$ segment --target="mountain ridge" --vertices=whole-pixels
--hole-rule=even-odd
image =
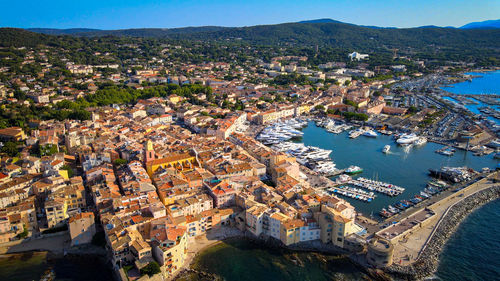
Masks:
[[[369,25],[358,25],[339,21],[328,18],[305,20],[296,22],[273,24],[268,24],[239,27],[207,26],[193,26],[173,28],[137,28],[115,29],[73,28],[64,29],[52,28],[25,28],[25,30],[50,35],[70,35],[93,36],[99,36],[100,33],[103,36],[109,35],[126,36],[129,34],[135,34],[135,36],[139,36],[138,32],[143,31],[161,31],[168,34],[185,33],[205,32],[222,30],[223,29],[231,29],[248,28],[266,26],[274,26],[286,24],[343,24],[374,29],[404,29],[427,28],[461,29],[493,29],[500,28],[500,20],[489,20],[478,22],[472,22],[459,27],[447,26],[443,27],[434,25],[428,25],[409,28],[385,27]]]
[[[374,28],[345,23],[327,19],[319,19],[312,22],[301,22],[243,27],[222,27],[218,26],[190,27],[165,29],[159,28],[148,28],[113,30],[75,29],[62,30],[52,29],[33,29],[39,33],[28,34],[33,31],[20,29],[4,28],[2,36],[7,45],[17,45],[15,35],[20,30],[25,31],[19,36],[24,36],[29,44],[36,44],[37,40],[35,34],[39,36],[44,32],[59,36],[96,37],[112,36],[119,37],[131,37],[207,41],[240,41],[248,43],[263,45],[326,46],[362,51],[368,51],[378,49],[398,49],[411,48],[421,50],[440,48],[445,48],[458,50],[470,48],[486,48],[498,53],[498,38],[500,38],[500,29],[468,29],[446,28],[431,26],[415,28]]]
[[[500,19],[496,20],[489,20],[478,22],[472,22],[467,24],[460,27],[460,29],[499,29],[500,27]]]

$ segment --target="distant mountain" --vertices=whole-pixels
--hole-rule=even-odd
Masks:
[[[460,27],[460,29],[500,29],[500,19],[496,20],[490,20],[479,22],[473,22]]]
[[[25,29],[27,30],[39,33],[51,35],[71,35],[92,37],[107,36],[111,35],[116,36],[146,37],[165,37],[176,34],[188,34],[202,32],[211,32],[225,29],[227,27],[211,26],[203,26],[201,27],[166,28],[145,28],[129,29],[111,30],[89,29],[83,28],[61,29],[33,28]]]
[[[72,35],[81,33],[92,32],[98,32],[102,30],[97,29],[81,28],[61,29],[41,28],[29,28],[25,30],[28,30],[34,32],[51,35]]]
[[[265,45],[330,46],[340,48],[355,49],[359,51],[368,51],[378,48],[411,48],[421,50],[425,48],[439,48],[443,47],[457,49],[466,49],[472,46],[476,48],[483,48],[498,49],[498,38],[500,38],[500,29],[492,29],[488,30],[445,28],[432,26],[419,28],[377,28],[360,26],[336,21],[329,19],[320,19],[304,22],[243,27],[225,27],[213,26],[174,28],[167,29],[155,28],[112,30],[74,29],[67,30],[47,29],[30,29],[37,32],[59,35],[68,35],[89,37],[110,36],[133,37],[147,37],[192,40],[216,40],[220,41],[239,40],[249,43]]]
[[[420,26],[415,28],[444,28],[439,26],[433,25],[427,25],[425,26]],[[450,27],[443,27],[446,28],[450,28]],[[452,28],[454,27],[451,27],[451,29]]]
[[[332,20],[334,19],[325,18],[323,19],[316,19],[310,20],[300,21],[297,23],[341,23],[340,21]]]

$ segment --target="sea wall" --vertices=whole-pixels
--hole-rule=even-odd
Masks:
[[[449,209],[435,230],[433,235],[427,243],[416,262],[408,266],[393,265],[385,270],[399,279],[408,280],[420,280],[434,273],[437,269],[439,262],[439,257],[442,251],[443,247],[458,227],[461,222],[472,212],[481,206],[487,203],[500,198],[500,186],[495,186],[488,189],[480,191],[463,199],[464,200],[458,202]]]

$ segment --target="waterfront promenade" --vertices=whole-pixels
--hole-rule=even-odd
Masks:
[[[496,179],[498,172],[493,172],[486,177],[456,192],[448,194],[437,201],[428,206],[427,209],[433,212],[436,215],[429,217],[421,227],[416,226],[409,232],[393,240],[394,246],[394,255],[393,257],[394,263],[402,265],[402,266],[409,265],[415,262],[426,245],[430,240],[431,236],[450,207],[470,196],[478,192],[492,187],[498,184],[492,179]],[[419,209],[415,209],[412,214],[425,208],[423,206]]]

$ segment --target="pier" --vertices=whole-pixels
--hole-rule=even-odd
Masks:
[[[360,178],[355,179],[351,179],[348,183],[361,188],[367,189],[371,191],[375,191],[389,196],[396,196],[401,194],[405,189],[401,187],[386,183],[378,181],[368,179],[360,177]]]
[[[432,198],[424,205],[422,205],[418,208],[412,208],[393,217],[378,225],[384,225],[389,221],[395,221],[399,223],[387,227],[378,231],[375,235],[389,238],[394,245],[394,262],[401,265],[409,265],[416,261],[432,237],[441,220],[446,216],[447,211],[458,203],[471,196],[481,191],[489,189],[493,187],[498,186],[497,181],[498,172],[493,172],[484,178],[479,180],[472,180],[469,185],[459,190],[452,188]],[[418,220],[418,223],[411,223]]]
[[[330,191],[334,193],[334,194],[338,194],[358,200],[366,202],[371,202],[376,196],[372,193],[374,192],[367,192],[363,190],[348,186],[344,185],[339,185],[339,186],[328,189],[328,191]]]

